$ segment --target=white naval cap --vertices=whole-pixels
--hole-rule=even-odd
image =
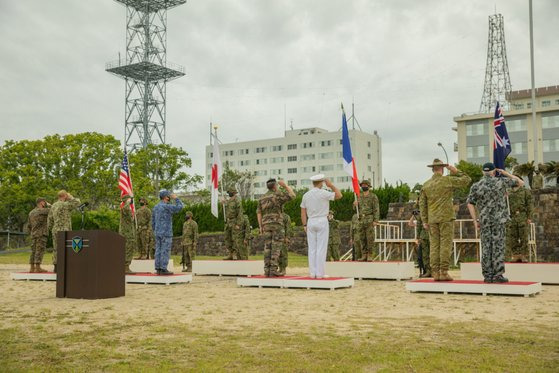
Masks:
[[[310,180],[314,182],[319,181],[324,181],[325,179],[325,175],[323,174],[318,174],[316,175],[315,175],[311,177],[310,176]]]

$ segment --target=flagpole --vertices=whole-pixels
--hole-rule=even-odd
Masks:
[[[214,141],[216,141],[219,145],[217,134],[218,125],[214,125]],[[224,198],[223,185],[223,178],[220,183],[220,187],[221,197]],[[225,221],[226,223],[225,208],[225,203],[223,202],[222,201],[224,223]]]

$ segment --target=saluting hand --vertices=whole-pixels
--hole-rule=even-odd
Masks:
[[[281,178],[278,182],[278,184],[282,187],[286,187],[286,184],[284,180],[282,179]]]

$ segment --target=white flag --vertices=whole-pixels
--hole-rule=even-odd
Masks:
[[[213,158],[211,176],[211,212],[217,219],[218,215],[218,204],[219,194],[218,187],[222,174],[222,166],[217,138],[216,136],[212,134],[213,140]]]

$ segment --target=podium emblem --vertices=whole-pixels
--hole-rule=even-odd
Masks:
[[[80,237],[77,236],[72,238],[72,243],[71,241],[73,251],[76,253],[78,253],[82,250],[83,246],[83,239]]]

